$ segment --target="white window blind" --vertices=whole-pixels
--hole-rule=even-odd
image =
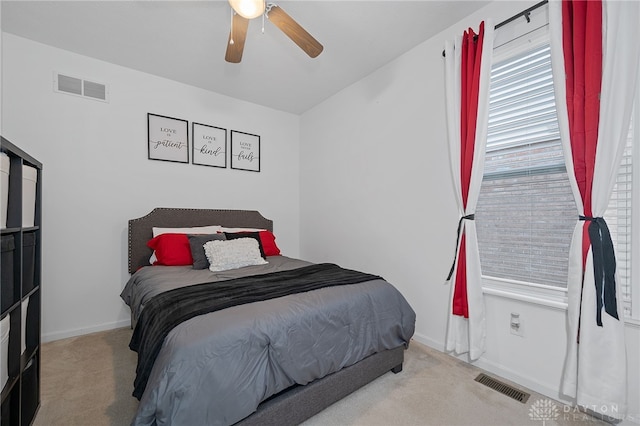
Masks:
[[[621,295],[626,317],[632,317],[632,281],[631,277],[632,253],[631,231],[632,227],[632,192],[633,170],[632,166],[634,131],[633,121],[630,128],[624,153],[608,208],[604,216],[609,228],[616,251],[616,268],[620,282]]]
[[[508,58],[493,65],[491,73],[489,119],[484,175],[476,213],[476,220],[482,272],[486,276],[566,288],[569,245],[578,215],[565,168],[557,121],[549,45],[545,44]]]

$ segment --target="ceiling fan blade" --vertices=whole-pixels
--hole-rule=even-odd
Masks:
[[[242,58],[247,32],[249,20],[235,13],[234,13],[225,56],[225,61],[232,63],[239,63]]]
[[[269,4],[266,14],[267,18],[289,37],[296,44],[311,57],[314,58],[318,56],[323,50],[323,46],[280,7],[274,4]]]

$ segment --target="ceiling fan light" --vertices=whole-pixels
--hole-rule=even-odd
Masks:
[[[265,10],[265,0],[229,0],[230,5],[237,14],[247,19],[252,19],[257,17],[263,14]]]

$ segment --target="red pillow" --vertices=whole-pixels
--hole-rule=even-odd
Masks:
[[[188,238],[186,234],[168,233],[159,235],[148,242],[147,246],[155,251],[157,260],[154,263],[154,265],[177,266],[188,265],[193,265],[193,259],[191,254],[191,250]]]
[[[268,231],[259,231],[259,236],[265,256],[273,256],[280,255],[280,250],[277,246],[275,242],[275,236],[272,232]]]

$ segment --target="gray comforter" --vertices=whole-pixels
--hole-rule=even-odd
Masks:
[[[263,400],[295,384],[305,384],[355,363],[376,352],[408,344],[414,330],[415,314],[401,294],[386,281],[379,279],[364,283],[326,288],[229,308],[193,318],[174,328],[166,338],[152,370],[133,425],[172,424],[188,425],[197,424],[218,425],[232,424],[251,414]],[[132,309],[134,320],[139,315],[146,301],[163,291],[188,285],[298,268],[310,263],[281,256],[267,258],[269,264],[216,273],[184,267],[144,267],[132,276],[120,296]]]

